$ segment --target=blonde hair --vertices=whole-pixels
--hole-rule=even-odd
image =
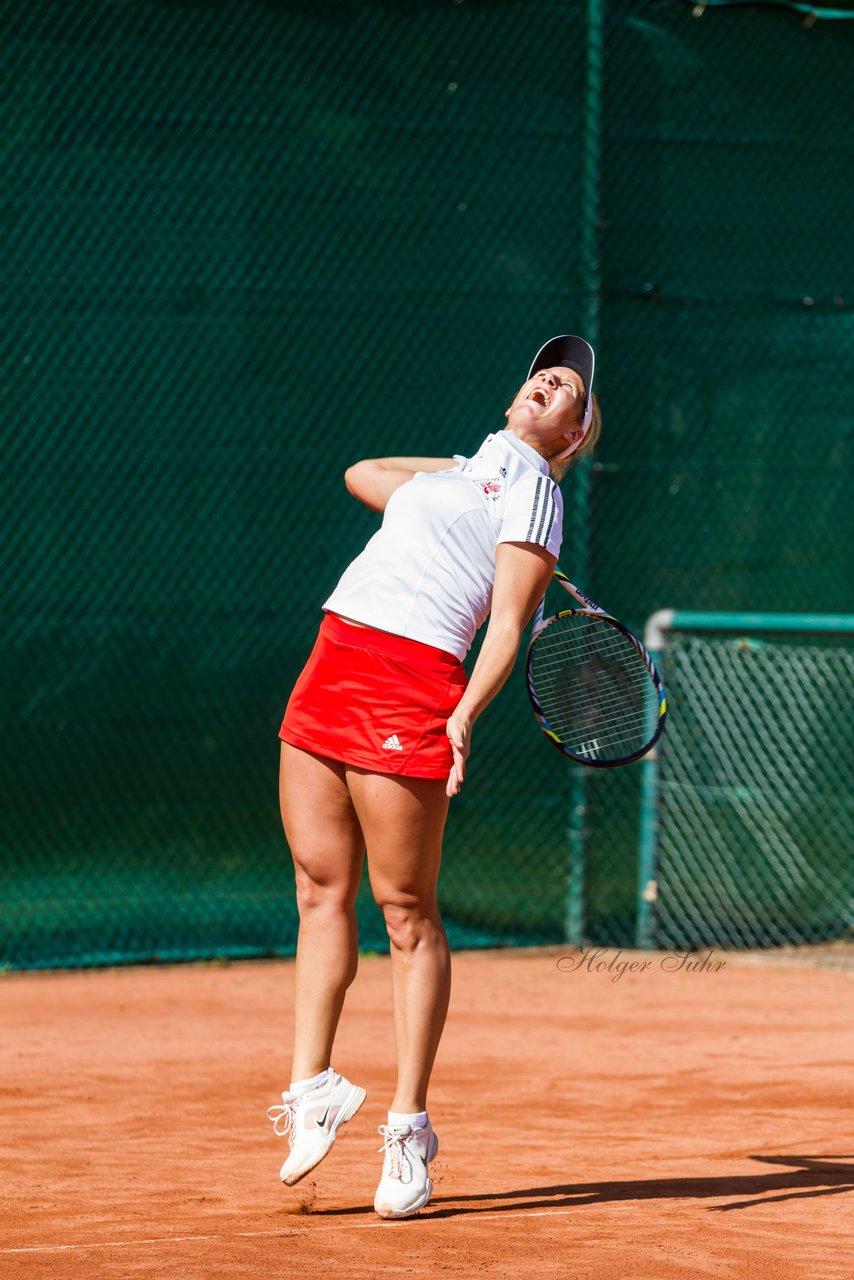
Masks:
[[[582,459],[593,451],[600,437],[602,420],[601,409],[595,392],[592,396],[593,411],[590,428],[578,448],[568,456],[559,460],[549,459],[549,468],[551,477],[559,484],[569,469],[579,463]]]

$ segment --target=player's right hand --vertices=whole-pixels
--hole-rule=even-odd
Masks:
[[[453,763],[450,771],[446,788],[446,793],[450,798],[458,794],[464,781],[466,762],[469,753],[472,723],[466,713],[460,713],[458,708],[449,718],[446,725],[446,731],[453,751]]]

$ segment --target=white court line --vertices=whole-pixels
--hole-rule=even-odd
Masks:
[[[284,1236],[298,1234],[297,1230],[284,1227],[270,1230],[231,1232],[233,1233],[195,1235],[180,1237],[162,1237],[137,1240],[125,1240],[77,1244],[32,1246],[7,1249],[0,1249],[0,1255],[101,1249],[201,1241],[223,1240],[229,1238],[250,1238]],[[575,1212],[580,1205],[571,1208],[533,1211],[514,1211],[510,1209],[494,1213],[477,1214],[477,1221],[495,1218],[506,1218],[509,1212],[513,1218],[540,1216],[557,1216]],[[321,1216],[308,1213],[303,1217],[313,1219],[312,1226],[325,1226],[331,1229],[345,1230],[385,1228],[390,1224],[383,1220],[361,1223],[339,1223],[325,1222]],[[418,1220],[425,1223],[433,1220],[429,1215]],[[453,1216],[465,1216],[465,1210],[461,1214]]]

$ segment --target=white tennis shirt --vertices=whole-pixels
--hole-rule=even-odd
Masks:
[[[438,472],[419,472],[395,491],[386,506],[381,527],[346,570],[323,608],[363,623],[443,649],[463,660],[491,607],[497,543],[526,542],[542,546],[557,557],[562,541],[563,499],[559,488],[550,477],[546,460],[507,429],[488,436],[472,459],[455,454],[455,468]]]

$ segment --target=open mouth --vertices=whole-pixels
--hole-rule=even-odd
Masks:
[[[544,387],[538,387],[528,394],[527,399],[539,404],[547,409],[550,405],[550,397]]]

